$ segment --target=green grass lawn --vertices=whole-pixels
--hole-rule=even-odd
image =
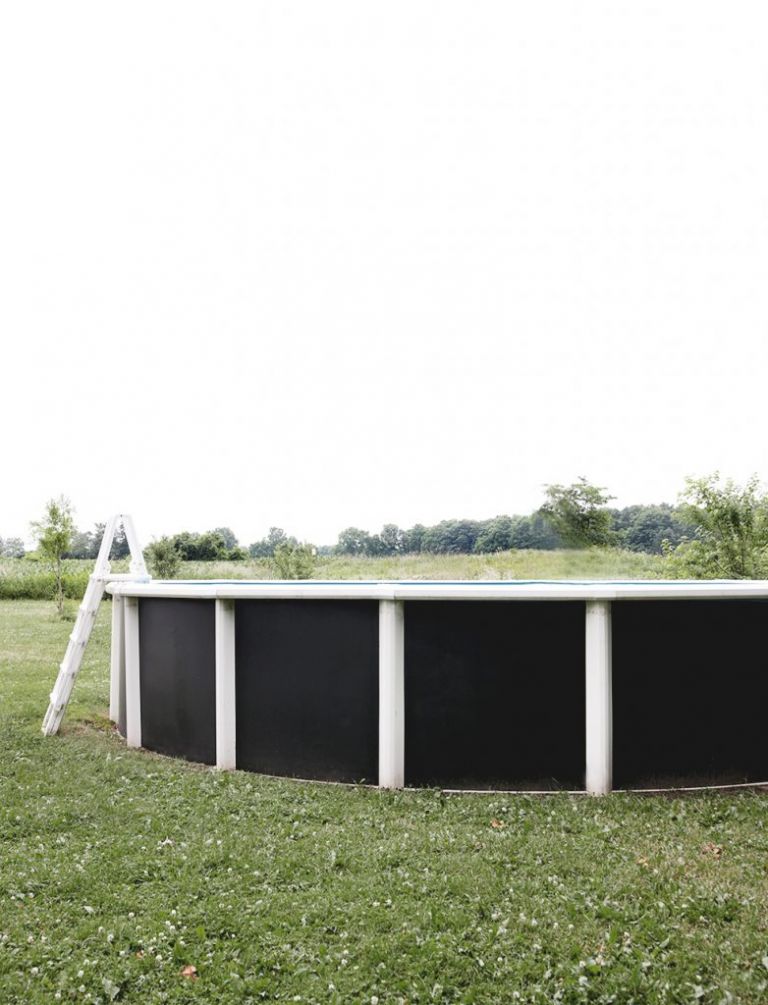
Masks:
[[[315,785],[213,770],[127,749],[107,724],[109,608],[103,605],[61,737],[44,740],[39,727],[72,622],[58,621],[49,602],[0,601],[0,1002],[152,1002],[481,1003],[768,1003],[768,796],[750,793],[686,797],[446,796],[433,791],[389,793],[363,788]]]

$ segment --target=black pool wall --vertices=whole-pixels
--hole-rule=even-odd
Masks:
[[[238,767],[263,773],[351,782],[364,781],[376,784],[378,777],[379,610],[377,601],[299,600],[243,600],[236,603],[235,619],[236,701],[236,754]]]
[[[585,604],[579,601],[451,601],[405,601],[405,783],[463,788],[583,788],[585,763]],[[768,745],[764,723],[768,697],[768,600],[622,601],[612,602],[614,786],[622,789],[768,780]],[[377,600],[247,600],[235,602],[237,767],[272,774],[353,782],[378,780],[379,640]],[[142,744],[149,749],[210,764],[215,763],[215,601],[144,597],[138,600]]]
[[[764,601],[719,600],[657,601],[618,601],[613,603],[613,683],[614,787],[644,787],[767,780],[768,776],[768,734],[765,727],[768,698],[768,604]]]
[[[215,602],[211,600],[184,600],[164,598],[142,598],[139,602],[139,645],[142,745],[148,749],[208,764],[215,763],[216,747],[215,724]]]
[[[585,606],[583,602],[422,601],[405,603],[405,784],[468,788],[583,788],[585,767]]]

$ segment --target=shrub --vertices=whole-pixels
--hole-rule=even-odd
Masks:
[[[146,555],[152,575],[160,579],[174,579],[178,574],[182,559],[182,556],[177,546],[175,539],[166,536],[154,541],[146,550]]]
[[[314,550],[310,545],[285,542],[276,547],[269,563],[275,578],[288,580],[309,579],[314,571],[316,562],[316,555]]]
[[[12,571],[3,570],[0,576],[0,599],[50,600],[55,598],[57,593],[57,583],[55,573],[48,571],[40,571],[33,567],[26,571],[19,562],[19,568]],[[63,572],[61,579],[62,596],[67,599],[81,600],[90,577],[87,571],[72,570]]]
[[[719,472],[699,479],[688,478],[681,499],[681,513],[687,521],[696,527],[698,536],[695,540],[684,541],[676,549],[667,548],[666,552],[675,571],[696,578],[762,578],[768,575],[768,498],[761,489],[758,477],[753,475],[742,488],[730,479],[721,483]]]

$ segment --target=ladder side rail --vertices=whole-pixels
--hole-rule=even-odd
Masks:
[[[79,645],[84,645],[90,636],[97,610],[104,592],[105,584],[99,580],[91,577],[87,586],[84,597],[79,609],[75,624],[69,638],[68,644],[63,663],[66,663],[71,651]]]
[[[110,571],[110,566],[109,557],[117,528],[119,516],[112,516],[108,521],[105,527],[95,565],[91,577],[108,575]]]
[[[81,625],[76,624],[70,637],[64,659],[60,665],[58,676],[50,697],[50,704],[43,723],[43,731],[45,735],[52,735],[58,731],[72,692],[75,680],[82,664],[85,648],[90,637],[95,619],[95,615],[104,592],[104,582],[95,579],[88,586],[95,588],[90,598],[97,606],[82,610],[78,617]]]
[[[41,727],[44,735],[49,736],[58,732],[73,689],[75,680],[81,666],[85,648],[89,640],[111,571],[109,557],[118,525],[122,522],[132,557],[130,565],[132,577],[121,575],[120,578],[148,578],[141,549],[132,520],[128,515],[118,514],[111,517],[106,524],[95,565],[84,594],[50,698],[50,702]]]
[[[121,517],[124,531],[131,555],[130,569],[132,573],[138,577],[145,577],[148,575],[144,560],[143,553],[131,516],[124,513]]]

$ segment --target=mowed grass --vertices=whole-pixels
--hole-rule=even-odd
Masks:
[[[481,1003],[756,1003],[768,1002],[768,797],[753,793],[685,797],[445,796],[435,791],[388,793],[362,788],[315,785],[212,770],[126,748],[107,724],[109,607],[103,605],[61,737],[43,739],[39,726],[71,623],[59,621],[49,602],[0,602],[0,1002],[150,1002]]]

